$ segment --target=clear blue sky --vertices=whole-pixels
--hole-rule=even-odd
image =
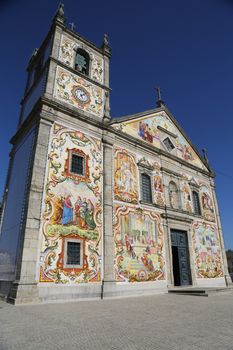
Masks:
[[[233,248],[232,222],[233,218],[233,159],[231,147],[233,126],[233,0],[151,0],[139,1],[133,0],[117,1],[109,0],[97,1],[65,0],[65,14],[68,18],[68,22],[75,22],[77,32],[100,46],[104,32],[109,34],[112,49],[111,72],[111,116],[117,116],[139,112],[155,107],[155,98],[154,87],[160,84],[166,104],[198,149],[206,148],[211,165],[217,171],[216,183],[226,248]],[[35,47],[39,46],[48,30],[59,1],[51,0],[30,1],[26,0],[0,0],[1,53],[0,57],[1,75],[0,93],[1,99],[1,131],[0,144],[1,150],[0,193],[2,193],[8,164],[8,156],[10,149],[9,139],[15,132],[18,119],[19,105],[24,89],[26,77],[25,69],[27,62]]]

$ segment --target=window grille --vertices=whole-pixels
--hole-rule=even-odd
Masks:
[[[67,242],[67,260],[66,264],[69,265],[81,265],[81,243],[79,242]]]
[[[71,169],[70,171],[75,174],[82,175],[84,175],[84,159],[83,157],[76,154],[72,154],[71,165]]]
[[[152,197],[151,184],[151,180],[149,175],[145,174],[141,174],[141,184],[142,200],[147,202],[152,203]]]
[[[194,209],[194,213],[198,215],[201,215],[201,210],[200,205],[199,196],[197,192],[193,191],[192,193],[193,197],[193,203]]]

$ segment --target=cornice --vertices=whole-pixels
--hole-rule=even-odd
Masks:
[[[188,217],[186,216],[193,217],[189,219],[193,221],[196,219],[201,220],[203,220],[201,221],[205,220],[203,216],[202,215],[198,215],[193,212],[190,212],[183,209],[176,209],[169,206],[166,206],[167,215],[173,215],[168,212],[173,212],[178,213],[184,217],[185,215],[186,219]]]
[[[60,112],[68,115],[86,123],[101,129],[108,131],[107,125],[100,119],[99,121],[85,114],[80,111],[75,112],[69,108],[59,103],[47,98],[43,96],[43,97],[39,98],[31,111],[28,116],[20,126],[15,134],[10,141],[13,145],[17,143],[20,138],[31,128],[31,126],[41,119],[46,120],[50,122],[54,122],[55,118],[49,115],[49,114],[42,110],[43,105],[53,108],[55,112]]]
[[[106,125],[103,121],[102,119],[97,120],[98,117],[92,117],[86,114],[80,110],[75,111],[67,106],[59,102],[50,99],[44,96],[41,99],[41,103],[53,108],[57,111],[67,114],[71,117],[73,117],[86,123],[86,124],[90,124],[97,127],[102,129],[103,130],[108,130],[107,126]]]
[[[128,115],[121,117],[117,118],[113,118],[110,124],[116,124],[124,122],[127,122],[136,119],[142,118],[156,113],[165,112],[170,118],[179,131],[191,146],[198,157],[203,164],[208,170],[208,171],[211,175],[209,176],[214,177],[215,175],[213,171],[211,171],[210,166],[206,164],[196,147],[189,138],[181,126],[173,115],[167,107],[167,106],[163,105],[160,107],[156,108],[139,113]]]
[[[40,118],[41,104],[40,98],[35,104],[32,110],[24,121],[19,127],[16,132],[10,140],[10,143],[14,146],[27,132],[28,131],[39,121]]]
[[[146,170],[153,171],[154,169],[154,167],[151,163],[150,165],[149,161],[144,157],[140,159],[139,160],[137,163],[138,166],[143,169],[148,169]]]
[[[105,51],[104,51],[100,48],[99,48],[93,43],[84,37],[73,31],[68,28],[69,27],[63,26],[63,32],[64,32],[80,41],[81,41],[85,44],[89,46],[94,50],[95,50],[100,53],[100,54],[104,56],[105,55]]]
[[[157,155],[162,155],[175,161],[187,167],[205,175],[209,177],[213,177],[213,174],[196,166],[184,161],[180,158],[165,151],[142,141],[128,134],[124,133],[121,131],[116,129],[110,125],[109,124],[109,129],[115,134],[121,138],[130,142],[135,146],[136,145],[140,146],[144,149],[150,150],[151,151]]]
[[[39,46],[37,54],[39,56],[35,57],[31,57],[28,63],[27,70],[27,71],[33,66],[35,61],[36,61],[37,57],[39,57],[42,53],[43,55],[43,51],[46,46],[51,38],[53,37],[54,33],[54,25],[52,25],[49,30],[45,38],[40,46]]]
[[[74,74],[88,81],[106,91],[111,92],[112,90],[111,88],[105,85],[101,84],[87,76],[66,65],[62,62],[52,56],[49,56],[49,57],[46,61],[42,69],[40,74],[36,80],[35,80],[30,88],[26,93],[20,103],[22,105],[23,105],[33,92],[33,90],[37,87],[38,83],[42,77],[45,72],[46,74],[46,70],[49,66],[49,64],[51,61],[55,63],[73,74]]]
[[[39,75],[35,81],[33,83],[26,93],[23,98],[20,102],[20,105],[22,105],[22,107],[25,102],[30,96],[33,92],[33,91],[37,86],[40,81],[40,80],[43,76],[44,73],[46,73],[46,69],[48,68],[49,64],[50,58],[48,58],[45,63]]]
[[[147,150],[156,155],[161,155],[165,157],[173,160],[183,165],[187,168],[191,169],[197,172],[205,175],[208,177],[214,177],[212,173],[209,172],[184,161],[176,156],[162,150],[156,147],[146,143],[132,136],[121,131],[117,130],[108,123],[105,123],[102,118],[99,121],[85,114],[80,111],[75,111],[62,103],[56,102],[50,99],[45,97],[41,97],[39,101],[35,105],[36,107],[40,103],[44,103],[44,104],[54,108],[59,111],[65,113],[78,119],[84,122],[89,123],[94,126],[101,128],[103,130],[107,130],[116,136],[123,141],[129,142],[131,146],[138,146],[143,150]],[[34,107],[29,116],[21,125],[20,128],[24,127],[26,121],[31,118],[30,116],[34,114],[35,107]]]
[[[165,219],[179,221],[188,223],[192,223],[193,221],[194,220],[186,217],[182,217],[178,216],[165,213],[163,213],[162,212],[161,217]]]
[[[134,114],[127,115],[119,117],[114,117],[110,122],[111,125],[121,123],[125,121],[128,121],[142,117],[144,117],[151,114],[156,113],[162,112],[166,110],[165,109],[164,107],[158,107],[153,109],[152,109],[142,112],[141,112]]]
[[[183,176],[179,173],[164,167],[161,167],[161,171],[163,171],[169,174],[171,174],[177,177],[181,178]]]
[[[151,203],[152,202],[148,202],[141,200],[139,200],[139,204],[142,206],[147,206],[155,208],[162,210],[164,210],[165,206],[162,206],[157,204],[153,202]]]

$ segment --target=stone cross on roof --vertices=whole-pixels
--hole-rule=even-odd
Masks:
[[[157,99],[156,103],[158,107],[162,107],[160,106],[164,105],[164,101],[162,99],[161,95],[161,91],[160,87],[156,87],[155,89],[157,93]]]
[[[70,25],[72,31],[74,31],[74,30],[76,27],[75,23],[72,22],[68,24]]]

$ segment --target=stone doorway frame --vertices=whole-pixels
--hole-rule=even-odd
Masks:
[[[172,288],[176,287],[174,284],[173,268],[172,255],[171,231],[174,230],[186,232],[187,238],[187,247],[189,254],[190,271],[191,277],[191,282],[192,282],[191,286],[195,286],[198,284],[196,283],[195,264],[194,253],[192,243],[192,235],[191,228],[193,220],[189,218],[185,217],[167,214],[162,215],[164,222],[163,222],[165,234],[165,238],[166,260],[166,272],[167,278],[168,288]]]

